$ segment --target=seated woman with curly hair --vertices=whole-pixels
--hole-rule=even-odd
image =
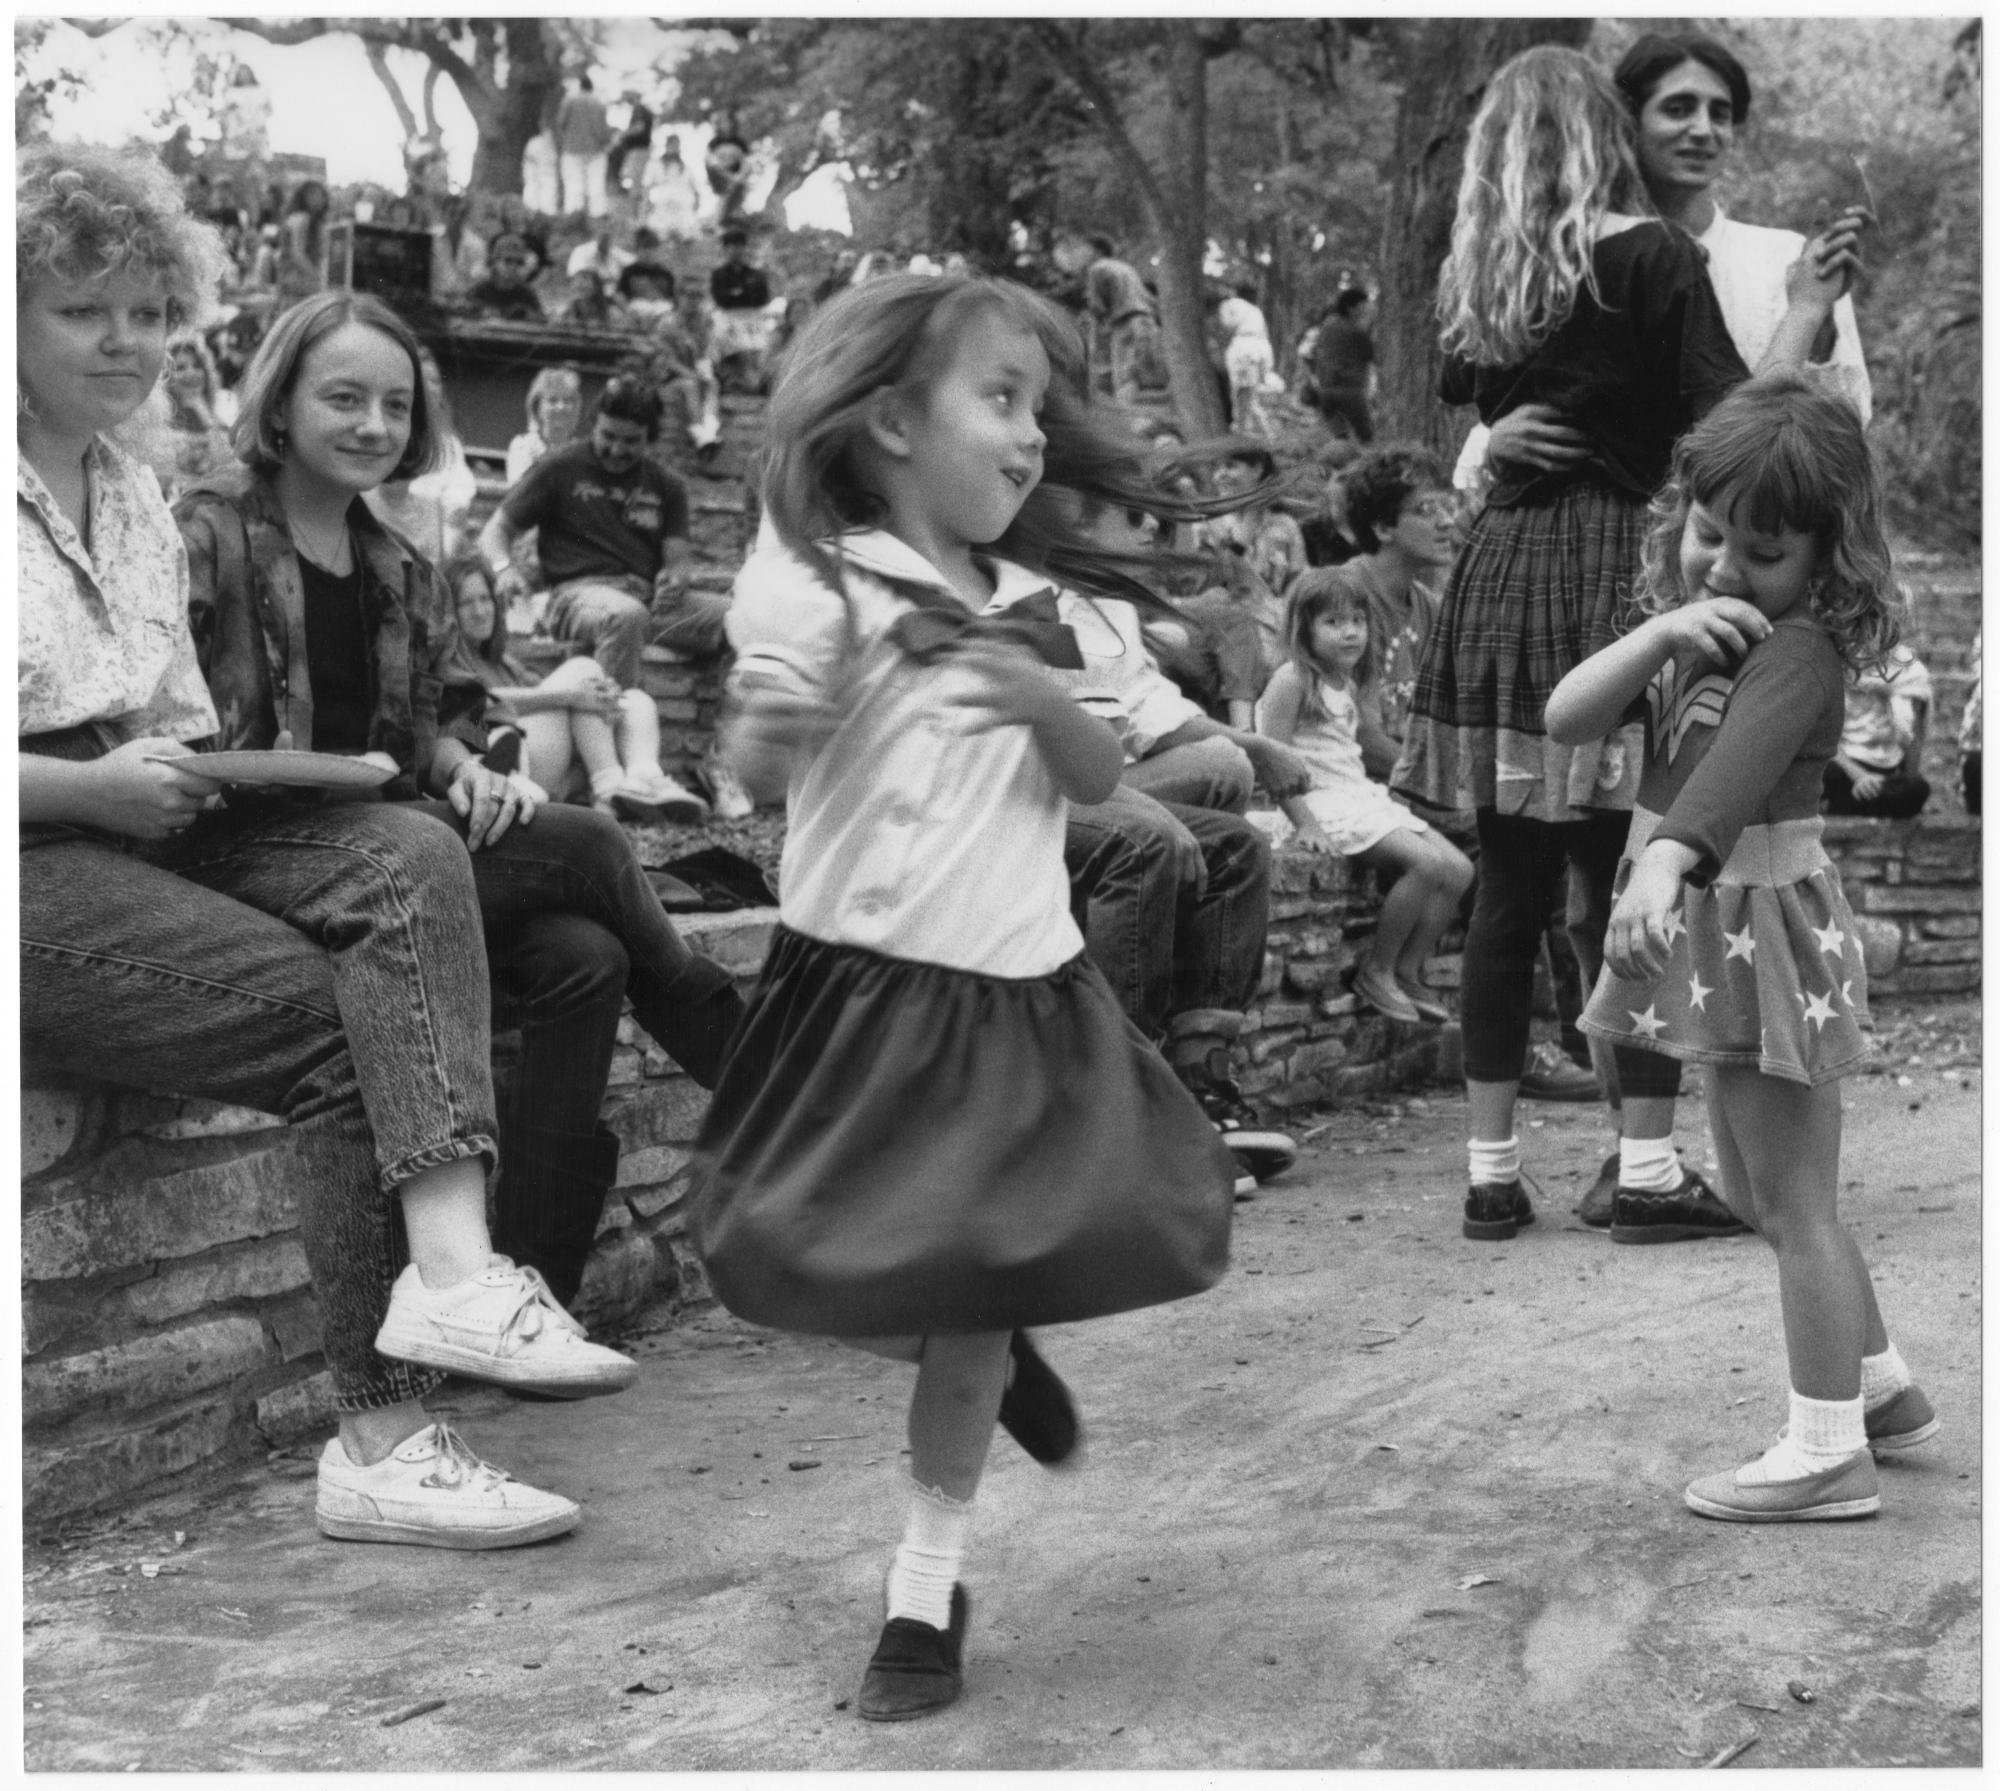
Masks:
[[[629,1359],[588,1343],[536,1274],[494,1253],[486,1225],[486,1178],[496,1156],[486,969],[471,871],[455,835],[431,815],[373,801],[274,804],[205,773],[195,747],[224,730],[202,679],[189,629],[187,560],[155,479],[112,439],[157,385],[171,332],[198,319],[223,262],[216,233],[187,215],[173,181],[151,160],[62,145],[25,151],[17,182],[21,1037],[25,1057],[43,1067],[245,1105],[284,1117],[311,1176],[298,1214],[341,1419],[320,1460],[316,1517],[323,1532],[346,1539],[466,1548],[509,1547],[573,1529],[578,1505],[490,1469],[420,1403],[446,1370],[566,1397],[617,1391],[637,1374]]]

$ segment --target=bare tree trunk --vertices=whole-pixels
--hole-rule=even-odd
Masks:
[[[1190,440],[1209,439],[1226,431],[1226,419],[1207,347],[1203,265],[1206,250],[1207,118],[1207,52],[1196,20],[1164,20],[1169,105],[1180,126],[1172,135],[1170,154],[1155,204],[1148,207],[1161,244],[1159,279],[1163,348],[1176,408]]]
[[[1422,443],[1454,456],[1468,423],[1439,402],[1436,395],[1441,363],[1435,307],[1440,269],[1447,253],[1468,129],[1491,76],[1506,60],[1538,42],[1582,46],[1593,28],[1590,20],[1451,18],[1412,24],[1403,57],[1407,77],[1397,114],[1391,197],[1384,226],[1377,333],[1380,372],[1378,434]]]
[[[1223,434],[1225,419],[1206,349],[1202,273],[1205,250],[1207,47],[1197,21],[1163,20],[1170,102],[1182,126],[1174,135],[1174,157],[1165,169],[1154,169],[1131,139],[1112,93],[1086,52],[1081,24],[1073,30],[1056,21],[1033,21],[1026,27],[1055,70],[1069,81],[1089,104],[1093,120],[1134,184],[1160,245],[1159,291],[1163,350],[1176,409],[1190,441]]]

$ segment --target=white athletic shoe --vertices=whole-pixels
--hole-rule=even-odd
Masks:
[[[756,803],[736,775],[717,754],[711,753],[704,762],[702,770],[713,796],[714,813],[717,819],[730,820],[745,818],[755,811]]]
[[[383,1355],[518,1389],[574,1399],[622,1391],[636,1379],[639,1365],[620,1353],[586,1341],[583,1327],[556,1302],[539,1273],[495,1254],[485,1271],[449,1288],[426,1288],[414,1264],[405,1268],[393,1286],[387,1315],[374,1344]]]
[[[638,822],[665,822],[682,825],[701,825],[709,819],[710,809],[706,801],[665,775],[666,774],[628,775],[609,796],[614,810],[621,818]]]
[[[338,1435],[325,1445],[318,1466],[316,1521],[321,1533],[337,1539],[472,1550],[514,1547],[567,1533],[580,1522],[580,1508],[575,1501],[516,1482],[503,1471],[481,1461],[445,1423],[435,1422],[406,1440],[379,1463],[363,1467],[349,1457]]]

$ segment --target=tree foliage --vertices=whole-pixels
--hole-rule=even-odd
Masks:
[[[572,46],[588,57],[588,28],[579,22],[518,17],[491,19],[424,19],[385,16],[283,20],[233,17],[222,22],[276,44],[302,44],[337,31],[353,36],[373,52],[396,48],[417,53],[456,88],[478,132],[470,184],[476,190],[518,194],[522,187],[522,153],[528,141],[543,128],[560,93],[564,53]],[[379,79],[385,66],[374,56]],[[407,102],[398,112],[408,118]]]

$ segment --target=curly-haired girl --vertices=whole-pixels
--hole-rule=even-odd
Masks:
[[[1842,735],[1844,670],[1879,661],[1896,640],[1894,588],[1871,459],[1852,405],[1783,374],[1740,387],[1677,447],[1672,480],[1655,507],[1642,594],[1651,619],[1565,676],[1547,706],[1552,739],[1587,741],[1643,710],[1648,748],[1598,985],[1581,1023],[1586,1031],[1703,1066],[1723,1196],[1776,1250],[1790,1374],[1791,1422],[1777,1445],[1746,1467],[1694,1482],[1685,1498],[1696,1513],[1735,1522],[1795,1521],[1868,1515],[1880,1508],[1872,1450],[1902,1450],[1934,1436],[1939,1422],[1887,1337],[1865,1263],[1838,1213],[1841,1106],[1838,1082],[1868,1054],[1862,943],[1821,840],[1818,801],[1824,767]],[[1612,1232],[1647,1221],[1644,1201],[1621,1193]]]

